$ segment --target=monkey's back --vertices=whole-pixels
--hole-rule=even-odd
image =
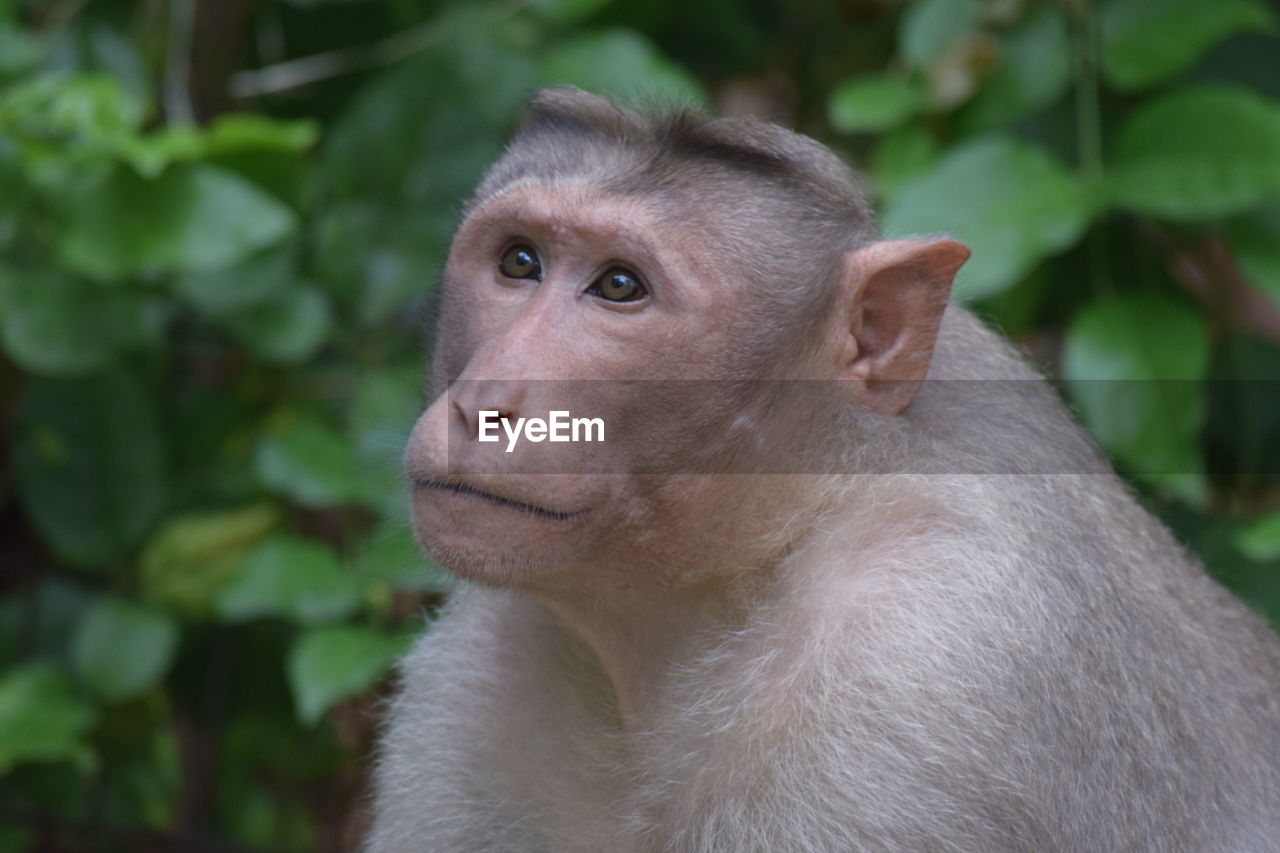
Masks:
[[[1024,771],[1029,797],[1045,818],[1054,848],[1076,850],[1280,850],[1280,643],[1266,624],[1189,559],[1167,530],[1140,508],[1120,482],[1089,474],[1087,483],[1073,477],[1025,478],[1011,490],[1006,511],[1014,514],[1045,491],[1056,492],[1059,516],[1030,527],[1012,562],[1029,576],[1014,582],[988,638],[993,647],[1002,631],[1009,676],[990,685],[993,699],[1007,689],[1007,749],[1019,743],[1031,754]]]

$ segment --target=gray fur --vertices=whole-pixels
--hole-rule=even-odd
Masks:
[[[902,416],[885,417],[850,411],[806,429],[825,429],[842,444],[838,471],[889,471],[815,477],[820,507],[787,520],[788,547],[775,564],[743,575],[736,606],[674,662],[641,726],[624,726],[606,676],[587,644],[532,595],[462,583],[444,612],[402,664],[402,688],[389,710],[369,853],[538,851],[829,852],[1146,851],[1280,851],[1280,646],[1265,624],[1209,577],[1113,475],[1050,389],[1000,339],[955,305],[944,319],[928,382]],[[635,186],[634,175],[669,173],[669,183],[693,179],[655,153],[653,126],[594,98],[562,93],[544,96],[535,112],[560,99],[555,127],[528,128],[477,191],[477,205],[513,181],[589,180]],[[829,178],[842,184],[814,204],[845,210],[840,250],[856,246],[870,226],[854,182],[810,141],[763,124],[738,122],[703,130],[808,165],[784,179],[730,163],[736,180],[783,183],[769,198]],[[564,138],[580,141],[569,158],[559,146]]]

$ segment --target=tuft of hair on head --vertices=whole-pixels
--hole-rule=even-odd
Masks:
[[[601,96],[571,87],[557,87],[539,90],[528,103],[525,117],[502,159],[492,169],[476,192],[477,200],[487,199],[521,178],[609,180],[608,188],[628,194],[643,195],[649,186],[667,192],[680,176],[698,177],[705,168],[731,172],[778,187],[783,202],[790,198],[807,214],[802,219],[843,222],[866,236],[873,236],[874,217],[858,177],[838,156],[817,141],[767,121],[748,117],[718,118],[691,107],[652,106],[643,112],[619,105]]]
[[[713,161],[769,176],[782,174],[791,165],[790,159],[777,142],[752,131],[760,128],[783,129],[753,120],[736,122],[726,119],[717,119],[695,108],[653,103],[644,114],[620,106],[600,96],[574,88],[563,87],[541,90],[529,103],[527,116],[521,134],[586,134],[622,146],[645,146],[655,154],[688,159]]]
[[[520,135],[543,132],[578,133],[597,134],[604,137],[624,141],[631,138],[637,141],[644,135],[645,120],[642,115],[596,94],[574,87],[565,87],[540,89],[528,102],[519,131]]]

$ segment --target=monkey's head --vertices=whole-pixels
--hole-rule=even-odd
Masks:
[[[881,241],[855,175],[830,151],[807,137],[752,119],[714,119],[683,113],[650,119],[579,90],[555,89],[537,95],[525,125],[476,190],[453,241],[443,280],[438,338],[431,371],[436,397],[414,428],[405,460],[414,489],[414,526],[423,545],[452,572],[487,583],[547,588],[581,586],[585,576],[615,574],[609,582],[678,584],[690,580],[677,566],[731,569],[785,543],[758,539],[758,531],[784,529],[776,514],[789,511],[785,478],[741,475],[798,448],[824,453],[841,444],[829,416],[850,408],[891,419],[907,407],[925,376],[954,274],[969,252],[953,241]],[[536,418],[549,423],[561,411],[561,434],[573,436],[573,418],[601,420],[604,441],[586,441],[591,426],[580,423],[579,441],[553,442],[516,426]],[[803,379],[824,390],[795,408],[785,390]]]

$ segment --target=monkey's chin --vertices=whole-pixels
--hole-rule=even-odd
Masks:
[[[588,512],[555,510],[457,483],[427,480],[414,483],[413,504],[413,528],[420,544],[430,556],[456,576],[490,586],[521,586],[533,584],[576,563],[582,555]]]

